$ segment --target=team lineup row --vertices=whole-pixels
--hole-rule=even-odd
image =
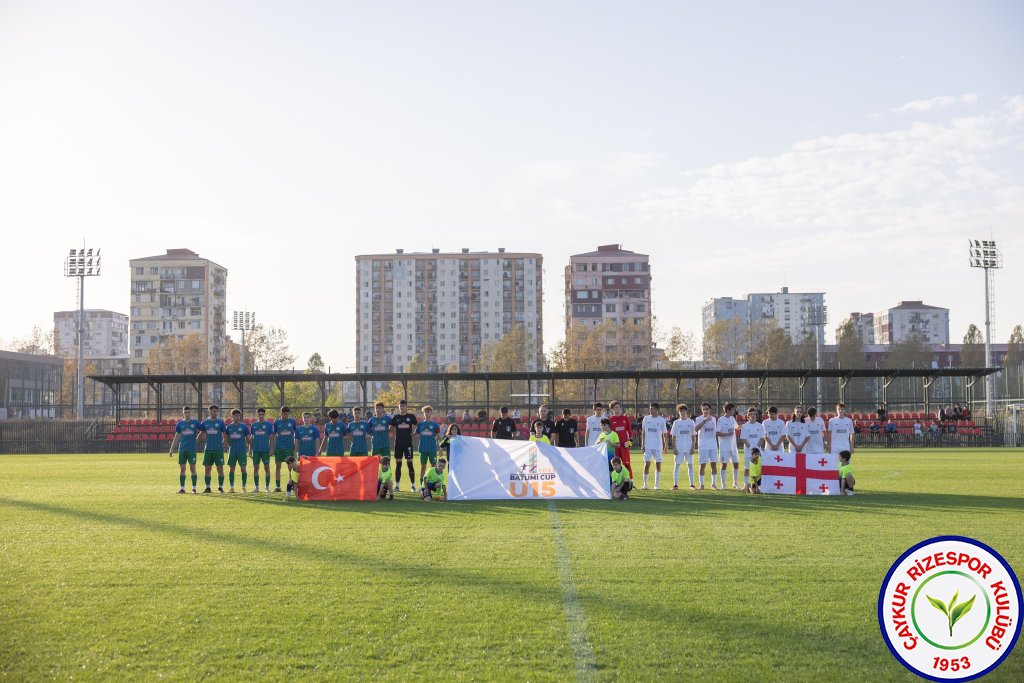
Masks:
[[[412,492],[417,490],[413,462],[414,436],[419,436],[420,484],[426,475],[427,464],[436,465],[439,451],[447,452],[452,437],[462,434],[458,424],[448,424],[441,436],[442,426],[432,419],[432,408],[424,405],[420,421],[402,399],[395,415],[385,415],[385,404],[377,402],[372,416],[364,420],[359,407],[353,408],[353,420],[346,424],[340,421],[338,410],[331,410],[322,430],[312,422],[311,413],[303,413],[301,425],[290,417],[290,408],[282,405],[278,419],[266,420],[266,408],[257,409],[257,420],[245,425],[240,408],[231,411],[231,423],[219,418],[219,405],[209,406],[206,420],[193,419],[190,406],[183,407],[168,454],[171,458],[178,447],[180,494],[185,492],[186,466],[190,467],[194,494],[197,486],[197,452],[204,451],[205,493],[211,492],[212,468],[217,467],[219,492],[223,492],[226,435],[230,491],[234,491],[236,466],[241,472],[243,492],[247,490],[247,460],[252,459],[255,491],[259,491],[261,463],[266,478],[265,491],[269,492],[271,452],[275,460],[275,492],[280,492],[281,466],[291,456],[346,455],[345,438],[349,439],[348,455],[391,455],[394,431],[395,487],[401,483],[402,459],[406,461]],[[747,409],[747,422],[739,426],[734,403],[725,404],[722,416],[712,416],[710,403],[701,403],[699,416],[691,418],[686,404],[676,406],[677,417],[670,424],[660,413],[660,404],[652,402],[641,424],[638,443],[644,454],[643,486],[646,490],[651,463],[655,464],[654,489],[659,487],[663,452],[672,444],[676,455],[673,489],[678,489],[680,464],[686,462],[691,488],[695,490],[692,455],[698,454],[700,489],[704,488],[705,466],[711,464],[713,490],[718,476],[724,490],[727,465],[733,464],[733,487],[738,489],[739,462],[737,437],[744,445],[744,490],[750,490],[750,463],[753,450],[785,450],[814,453],[854,451],[854,427],[842,403],[836,404],[837,415],[826,423],[812,408],[795,407],[792,421],[779,419],[777,407],[771,406],[764,420],[756,408]],[[604,417],[604,404],[593,403],[593,413],[586,421],[586,446],[602,442],[608,447],[609,460],[617,456],[632,477],[630,454],[634,438],[632,422],[617,401],[610,402],[611,416]],[[556,423],[548,406],[540,406],[540,417],[532,421],[530,439],[562,447],[581,446],[578,424],[567,408]],[[518,426],[504,405],[490,428],[494,439],[518,439]]]

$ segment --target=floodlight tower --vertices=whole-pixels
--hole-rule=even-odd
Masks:
[[[816,369],[821,370],[821,352],[824,339],[824,332],[827,321],[827,307],[823,304],[819,306],[815,304],[808,307],[807,319],[807,323],[815,329],[815,357]],[[817,409],[822,410],[822,379],[820,376],[816,378],[816,404]]]
[[[78,328],[76,412],[78,419],[85,419],[84,408],[84,282],[86,277],[100,276],[101,264],[100,249],[84,248],[77,249],[73,248],[69,249],[64,265],[64,276],[69,277],[75,277],[79,279],[79,305]]]
[[[237,311],[233,311],[232,324],[232,329],[236,331],[241,331],[242,336],[241,347],[240,373],[245,373],[245,334],[247,330],[252,330],[255,323],[255,313],[248,311]]]
[[[994,240],[969,240],[969,261],[970,267],[983,269],[985,277],[985,367],[992,367],[991,344],[991,326],[994,315],[994,270],[1002,267],[1002,257]],[[994,375],[987,375],[985,383],[986,391],[986,418],[990,420],[994,417],[993,408]]]

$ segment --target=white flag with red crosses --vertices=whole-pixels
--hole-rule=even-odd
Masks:
[[[838,454],[813,454],[765,451],[761,456],[762,473],[760,490],[764,493],[773,493],[797,495],[839,495],[839,469]]]

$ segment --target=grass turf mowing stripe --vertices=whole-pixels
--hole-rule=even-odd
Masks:
[[[569,628],[570,644],[574,662],[577,681],[588,681],[595,680],[596,666],[594,651],[587,635],[585,614],[573,577],[567,548],[555,501],[549,501],[548,505],[551,521],[552,533],[558,572],[564,606]]]

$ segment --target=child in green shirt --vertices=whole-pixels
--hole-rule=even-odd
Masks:
[[[546,426],[544,421],[536,418],[531,425],[532,432],[528,440],[532,442],[542,442],[551,445],[548,436],[544,434],[544,431]]]
[[[600,420],[601,431],[597,438],[597,443],[603,443],[606,445],[610,471],[613,470],[612,461],[615,457],[615,452],[620,442],[619,436],[612,428],[611,419],[604,418]]]
[[[286,499],[292,498],[293,496],[297,498],[298,492],[300,461],[293,454],[286,459],[289,472],[289,480],[286,487]]]
[[[445,482],[444,473],[446,462],[442,457],[437,462],[436,466],[429,468],[424,476],[424,485],[422,488],[422,496],[424,500],[446,500],[447,492]],[[436,491],[438,493],[438,497],[433,496]]]
[[[761,481],[762,464],[760,462],[760,457],[761,453],[759,447],[750,447],[750,453],[749,476],[749,491],[753,494],[757,494],[761,493],[760,487]]]
[[[386,495],[389,500],[393,500],[394,482],[394,473],[391,469],[390,464],[390,458],[385,456],[381,459],[380,466],[380,470],[378,478],[378,499],[384,499]]]
[[[618,457],[614,457],[611,462],[612,467],[611,476],[612,497],[619,500],[628,499],[628,492],[632,489],[633,485],[628,470],[622,466],[622,460]]]
[[[839,469],[840,485],[840,495],[846,494],[853,497],[854,491],[855,479],[852,472],[852,466],[850,463],[852,453],[848,450],[844,450],[839,452],[840,465]]]

